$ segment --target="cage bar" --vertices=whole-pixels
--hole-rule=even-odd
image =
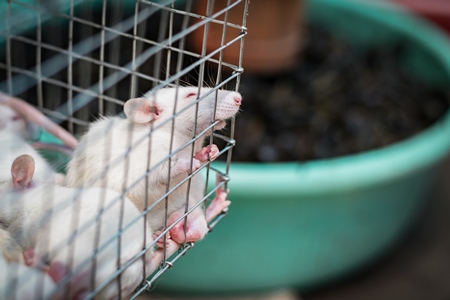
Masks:
[[[143,281],[132,294],[131,300],[152,288],[162,274],[175,265],[178,260],[195,246],[186,240],[188,216],[199,207],[206,213],[206,207],[219,189],[226,189],[234,142],[234,118],[230,121],[228,133],[216,133],[213,128],[220,122],[215,120],[215,112],[210,125],[197,134],[197,121],[193,127],[193,135],[180,147],[174,147],[175,125],[183,113],[194,107],[196,121],[201,103],[211,96],[215,97],[214,111],[217,107],[218,90],[230,85],[238,92],[242,66],[243,40],[247,32],[245,20],[248,10],[248,0],[228,0],[225,8],[216,8],[214,0],[207,0],[207,9],[204,13],[192,12],[197,1],[163,0],[158,1],[62,0],[9,0],[2,4],[5,8],[0,14],[5,20],[0,32],[0,92],[23,100],[32,105],[53,121],[77,137],[83,136],[91,124],[103,116],[119,115],[123,117],[123,108],[126,100],[137,97],[147,97],[166,87],[175,87],[178,101],[180,86],[193,86],[198,88],[198,97],[183,110],[174,109],[170,118],[158,126],[149,125],[148,133],[136,142],[130,134],[124,142],[129,150],[119,158],[125,162],[123,172],[125,180],[120,188],[120,195],[109,201],[105,189],[96,201],[98,213],[86,221],[77,210],[83,199],[84,188],[73,198],[58,203],[54,190],[55,204],[36,225],[39,229],[51,225],[53,217],[63,212],[68,205],[72,210],[72,234],[51,249],[39,264],[44,265],[64,249],[72,249],[68,259],[71,269],[57,284],[57,292],[70,296],[73,279],[89,266],[89,292],[84,299],[93,299],[112,283],[116,283],[118,291],[123,289],[121,278],[126,270],[136,262],[141,261]],[[211,146],[219,139],[223,142],[219,155],[226,163],[226,170],[219,170],[208,161],[176,183],[171,183],[171,162],[184,149],[189,149],[191,169],[194,164],[194,143],[208,135],[207,144]],[[149,243],[146,235],[151,233],[145,224],[142,249],[125,262],[121,261],[122,241],[131,230],[143,220],[147,225],[148,213],[163,204],[165,208],[164,223],[160,234]],[[166,234],[183,220],[185,239],[174,254],[164,247],[161,265],[147,278],[146,254],[154,250],[160,237],[166,245]],[[152,161],[151,146],[154,132],[170,123],[172,130],[169,154],[163,160],[156,163]],[[146,185],[144,208],[131,220],[124,222],[126,195],[140,184]],[[168,168],[165,192],[152,203],[148,203],[151,173],[166,163]],[[143,145],[147,145],[146,171],[132,182],[128,176],[131,151]],[[100,258],[112,245],[117,245],[116,268],[101,282],[97,282],[96,277],[101,266]],[[181,216],[169,225],[169,200],[173,193],[183,186],[187,187]],[[90,255],[75,265],[75,247],[77,240],[93,228],[93,249]],[[116,233],[107,237],[102,236],[106,216],[111,213],[116,205],[120,206]],[[203,173],[207,179],[202,185],[203,197],[192,204],[190,200],[191,179]],[[93,179],[108,182],[108,171],[119,162],[110,161],[111,153],[104,153],[99,157],[105,166],[103,172]],[[222,26],[220,46],[211,48],[208,44],[211,24]],[[239,44],[239,63],[226,61],[223,51],[234,44]],[[229,12],[243,3],[242,24],[229,23]],[[192,35],[202,31],[203,38],[200,52],[192,47]],[[225,210],[208,224],[210,232],[227,213]],[[40,130],[38,135],[31,138],[36,141],[46,134]],[[65,164],[70,158],[52,162],[57,165]],[[199,95],[205,86],[212,88],[209,92]],[[105,132],[105,139],[112,141],[111,132]],[[43,286],[35,286],[36,292],[44,292]],[[213,185],[216,175],[223,179]],[[230,30],[239,30],[236,35],[230,36]],[[24,16],[21,20],[16,19],[20,13]]]

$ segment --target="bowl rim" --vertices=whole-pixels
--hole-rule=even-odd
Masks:
[[[262,195],[268,193],[276,193],[280,196],[284,194],[317,194],[347,192],[351,190],[371,187],[375,185],[384,184],[413,173],[424,171],[431,166],[437,164],[447,156],[450,151],[450,109],[445,115],[431,126],[417,134],[408,138],[387,146],[355,154],[326,159],[321,159],[304,162],[260,163],[232,162],[230,168],[230,177],[232,181],[232,190],[237,191],[257,191]],[[448,77],[450,77],[450,40],[443,32],[408,12],[397,5],[383,1],[373,1],[377,4],[370,4],[357,0],[315,0],[309,1],[308,5],[315,4],[324,5],[359,14],[376,22],[381,23],[409,38],[422,46],[441,63]],[[215,162],[214,166],[219,169],[225,170],[225,163]],[[396,14],[395,17],[385,18],[386,13]]]

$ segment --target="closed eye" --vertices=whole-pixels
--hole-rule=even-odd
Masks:
[[[195,93],[190,93],[186,95],[186,98],[195,97],[198,95]]]

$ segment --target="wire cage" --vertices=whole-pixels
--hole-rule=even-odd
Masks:
[[[97,182],[107,182],[117,177],[122,178],[122,184],[94,184],[92,179],[80,186],[68,185],[70,169],[66,163],[87,149],[69,151],[69,156],[43,150],[39,152],[56,171],[68,173],[66,179],[50,183],[13,193],[0,189],[0,230],[19,242],[26,261],[28,249],[33,248],[33,264],[13,264],[0,259],[9,273],[0,272],[0,296],[18,299],[31,292],[32,298],[77,299],[136,297],[150,288],[157,278],[195,244],[186,238],[188,217],[199,210],[205,215],[214,195],[226,190],[234,138],[234,115],[227,126],[228,130],[219,133],[215,131],[221,121],[215,118],[218,99],[222,90],[238,91],[242,66],[243,39],[247,31],[245,23],[249,1],[239,0],[166,0],[154,1],[98,0],[94,1],[74,0],[8,0],[0,2],[0,102],[7,98],[22,99],[80,140],[97,120],[124,120],[124,105],[129,98],[156,102],[162,90],[172,89],[175,106],[162,127],[170,128],[167,152],[162,160],[152,161],[151,151],[159,151],[153,145],[161,145],[157,134],[159,127],[148,121],[139,143],[132,136],[141,124],[127,128],[128,135],[112,141],[115,123],[108,124],[101,138],[109,139],[111,143],[101,149],[95,145],[90,148],[101,162],[102,170],[96,177]],[[25,205],[30,200],[46,203],[40,215],[24,221],[20,216],[11,221],[4,212],[6,199],[12,199]],[[220,146],[217,155],[225,161],[220,170],[210,165],[211,157],[195,166],[196,146],[206,138],[201,147],[211,150],[215,143]],[[44,129],[35,126],[26,143],[64,143]],[[149,151],[142,159],[145,172],[131,177],[132,152],[140,146]],[[208,125],[199,132],[198,122],[203,102],[214,98],[214,113]],[[170,174],[176,171],[177,154],[184,152],[190,153],[188,172],[176,180]],[[144,186],[145,194],[138,212],[128,213],[137,207],[128,205],[130,192],[135,186]],[[183,187],[182,212],[170,221],[173,195]],[[185,239],[169,249],[170,231],[181,224]],[[21,221],[26,224],[29,236],[24,246],[11,224]],[[148,227],[152,210],[162,209],[163,221],[159,230]],[[186,85],[196,91],[183,112],[177,109]],[[180,146],[176,141],[176,127],[191,127],[189,141]],[[119,156],[122,162],[112,161],[110,152],[118,142],[127,150]],[[226,214],[226,209],[207,220],[209,230]],[[153,178],[152,172],[165,165],[163,180]],[[163,189],[156,199],[149,200],[156,184]],[[14,157],[23,153],[10,150],[5,142],[0,151],[11,152]],[[111,172],[114,163],[121,164],[120,174]],[[34,157],[36,175],[40,170],[39,157]],[[194,178],[202,176],[201,187],[194,185]],[[201,190],[201,196],[192,193],[192,189]],[[132,251],[125,262],[121,256]],[[60,231],[66,224],[69,229]],[[0,233],[0,243],[5,240]],[[127,246],[138,243],[138,247]]]

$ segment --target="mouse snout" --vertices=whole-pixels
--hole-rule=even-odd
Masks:
[[[228,119],[232,117],[239,111],[241,103],[242,103],[242,96],[237,92],[228,92],[223,96],[218,103],[216,111],[216,115],[215,115],[217,120],[224,120]]]
[[[234,103],[238,106],[240,106],[241,105],[242,99],[240,95],[241,94],[237,94],[233,96]]]
[[[239,108],[242,102],[242,97],[240,93],[232,91],[233,92],[228,92],[224,98],[224,102],[228,103],[228,105],[234,106]]]

